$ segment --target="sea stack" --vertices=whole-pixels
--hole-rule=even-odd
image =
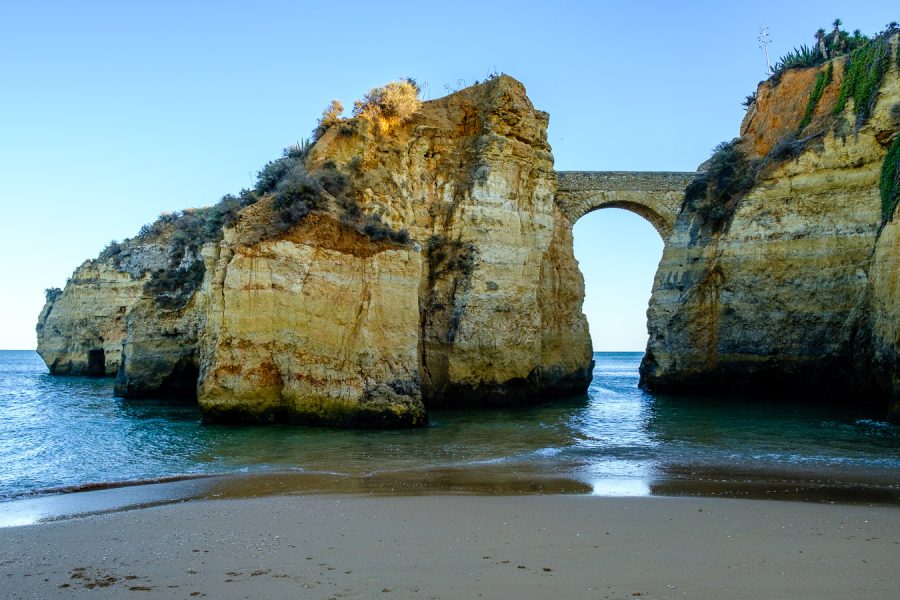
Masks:
[[[293,148],[261,170],[257,186],[210,207],[169,215],[79,267],[64,290],[50,290],[38,324],[38,350],[54,374],[117,374],[116,392],[124,396],[195,395],[207,422],[284,422],[356,427],[400,427],[426,424],[428,408],[508,406],[585,392],[592,376],[591,342],[582,309],[584,283],[573,254],[572,226],[584,213],[606,207],[627,208],[648,219],[666,241],[648,309],[649,342],[641,369],[641,385],[650,391],[803,397],[869,405],[900,419],[900,227],[895,216],[900,175],[900,64],[897,33],[887,32],[851,53],[808,68],[786,68],[762,83],[749,101],[740,137],[722,145],[698,173],[555,173],[546,131],[549,115],[534,108],[520,83],[504,75],[433,101],[418,103],[409,80],[373,90],[347,120],[336,102],[325,112],[312,147]]]
[[[63,292],[50,292],[38,324],[39,352],[54,374],[117,373],[116,391],[123,396],[196,395],[206,421],[282,422],[361,427],[416,426],[426,424],[426,408],[516,405],[585,391],[591,377],[591,344],[583,311],[583,281],[573,254],[571,224],[555,202],[556,176],[546,131],[549,116],[533,107],[522,84],[505,75],[422,105],[405,120],[364,114],[330,123],[310,149],[296,149],[266,167],[256,190],[222,201],[231,205],[170,216],[79,267]]]

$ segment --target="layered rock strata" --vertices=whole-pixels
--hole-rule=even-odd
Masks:
[[[726,224],[717,230],[710,230],[704,209],[685,203],[667,242],[655,280],[648,313],[649,344],[641,369],[642,385],[652,390],[671,392],[697,391],[736,394],[759,393],[829,397],[846,402],[883,404],[891,397],[897,411],[897,352],[899,344],[897,216],[883,226],[879,179],[888,146],[898,131],[900,88],[896,64],[891,66],[883,82],[870,118],[857,129],[852,103],[839,116],[833,116],[843,71],[840,59],[833,68],[834,77],[815,108],[811,123],[797,134],[817,73],[827,67],[786,71],[778,81],[763,82],[741,128],[740,147],[761,171],[753,188],[737,202]]]

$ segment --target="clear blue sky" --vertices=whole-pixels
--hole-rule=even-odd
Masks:
[[[405,75],[427,84],[431,99],[496,69],[522,80],[536,106],[551,113],[550,134],[558,170],[693,170],[717,142],[736,136],[743,110],[740,103],[764,75],[764,60],[756,40],[760,24],[769,24],[774,57],[801,43],[811,43],[814,31],[840,15],[847,28],[873,33],[898,16],[895,2],[561,2],[227,2],[30,2],[0,3],[0,249],[1,253],[0,348],[34,348],[34,325],[46,287],[60,286],[83,259],[95,256],[108,241],[132,236],[161,212],[214,203],[222,195],[249,186],[257,169],[291,143],[308,135],[325,105],[334,97],[349,105],[371,87]],[[576,227],[578,258],[587,269],[589,289],[586,305],[597,349],[643,349],[643,314],[662,244],[653,229],[635,216],[610,210],[593,214]]]

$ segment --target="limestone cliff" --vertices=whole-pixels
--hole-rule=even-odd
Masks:
[[[62,293],[48,300],[39,322],[39,350],[55,373],[86,373],[90,351],[103,345],[105,374],[118,372],[116,392],[128,396],[195,393],[208,421],[294,422],[346,426],[408,426],[426,423],[426,407],[513,404],[584,391],[591,377],[591,344],[581,306],[584,285],[573,256],[570,224],[553,200],[557,181],[546,135],[547,115],[533,108],[521,83],[503,76],[425,104],[407,119],[380,123],[361,115],[324,129],[312,151],[271,166],[270,174],[297,180],[288,201],[263,182],[222,219],[200,223],[203,236],[179,234],[180,221],[126,243],[127,251],[147,256],[130,272],[112,257],[86,262]],[[184,289],[172,283],[189,279],[193,282]],[[161,248],[158,259],[149,259],[153,247]]]
[[[653,390],[826,396],[848,402],[883,404],[892,395],[896,403],[898,331],[898,256],[896,215],[883,227],[879,180],[887,149],[898,130],[900,87],[897,63],[892,60],[868,119],[856,119],[853,102],[835,116],[845,59],[839,59],[831,66],[787,70],[782,76],[762,83],[741,127],[741,138],[729,151],[740,150],[757,175],[749,189],[719,206],[690,202],[690,192],[665,247],[648,310],[649,345],[641,369],[643,386]],[[816,105],[809,101],[818,78],[827,83]],[[801,124],[807,105],[812,107],[806,127]]]
[[[166,244],[154,240],[147,243],[125,244],[114,252],[104,251],[98,259],[85,261],[68,281],[65,290],[48,290],[47,301],[39,317],[37,327],[38,351],[53,374],[67,375],[71,374],[116,375],[121,362],[122,345],[126,337],[127,321],[130,310],[143,298],[143,288],[149,277],[149,273],[167,263],[169,259]]]
[[[379,214],[386,223],[407,229],[424,253],[418,296],[420,311],[420,370],[425,401],[432,406],[512,404],[584,390],[590,379],[591,349],[586,321],[581,311],[584,284],[572,251],[571,226],[555,204],[556,178],[546,132],[548,115],[533,108],[521,84],[505,76],[425,104],[411,121],[383,136],[362,120],[350,134],[344,129],[330,130],[314,148],[310,157],[314,165],[332,161],[350,171],[357,200],[366,212]]]

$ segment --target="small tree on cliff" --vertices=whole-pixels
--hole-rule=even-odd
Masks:
[[[833,21],[833,27],[831,45],[833,55],[836,55],[842,52],[844,44],[842,38],[842,33],[840,27],[842,24],[842,20],[838,18]]]
[[[827,59],[828,57],[828,52],[825,40],[826,34],[824,29],[821,28],[816,31],[815,38],[817,41],[817,49],[822,57],[822,58]]]
[[[313,133],[314,139],[318,139],[331,127],[338,124],[343,120],[341,116],[344,110],[343,104],[338,99],[333,99],[324,110],[322,115],[318,122],[317,126]]]
[[[418,97],[419,89],[414,80],[408,79],[391,82],[382,87],[371,89],[362,100],[355,102],[353,112],[354,116],[361,116],[378,125],[382,132],[394,125],[408,121],[419,108],[421,103]]]

